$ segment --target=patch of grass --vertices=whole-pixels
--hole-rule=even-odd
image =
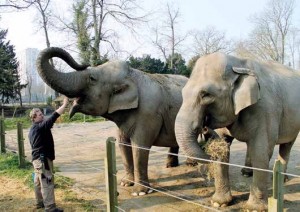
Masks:
[[[0,157],[0,174],[3,175],[16,179],[22,180],[27,186],[32,187],[33,187],[32,176],[33,168],[32,170],[32,165],[30,162],[26,161],[25,164],[25,168],[19,168],[19,163],[18,156],[12,153],[8,153],[4,154],[1,154]]]
[[[70,178],[60,175],[56,174],[55,177],[55,188],[64,189],[71,188],[74,184],[74,180]]]
[[[5,130],[10,130],[17,129],[17,124],[18,122],[22,123],[24,129],[25,128],[29,128],[32,124],[31,119],[30,121],[29,117],[22,117],[18,118],[5,118],[4,120]]]
[[[19,168],[19,163],[17,155],[12,153],[6,153],[4,154],[0,154],[0,175],[3,175],[7,177],[19,180],[29,187],[33,189],[33,181],[32,177],[33,169],[32,164],[26,160],[25,168]],[[79,203],[81,208],[85,211],[95,211],[96,208],[90,201],[82,199],[78,199],[75,192],[71,190],[74,184],[75,183],[73,179],[57,174],[55,174],[55,189],[63,191],[64,196],[62,201],[69,202]],[[56,166],[55,171],[59,170]]]
[[[87,201],[83,199],[79,199],[77,198],[75,193],[71,191],[65,191],[64,201],[71,202],[73,202],[80,203],[84,210],[85,211],[95,211],[96,209],[96,207],[89,201]]]

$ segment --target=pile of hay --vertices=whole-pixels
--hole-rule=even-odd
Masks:
[[[206,153],[211,156],[211,159],[213,160],[224,161],[222,162],[228,161],[229,151],[229,146],[227,142],[223,139],[219,138],[215,139],[209,139],[208,141],[203,147]]]
[[[209,139],[206,143],[205,141],[201,141],[199,144],[202,149],[209,155],[211,156],[211,160],[224,162],[228,162],[229,160],[229,154],[230,148],[229,150],[229,145],[224,139],[218,138],[214,138],[216,139]],[[208,164],[207,165],[205,164],[200,165],[200,166],[199,170],[206,170],[207,173],[206,173],[208,180],[213,179],[214,177],[214,162],[212,162]],[[208,167],[204,168],[202,167],[206,165],[207,166]],[[201,172],[203,172],[204,171],[199,171]]]

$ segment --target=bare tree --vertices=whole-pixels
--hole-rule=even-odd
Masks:
[[[40,15],[40,18],[38,19],[39,25],[42,28],[44,32],[46,42],[46,46],[49,47],[50,47],[49,29],[51,22],[50,22],[52,14],[50,7],[50,4],[51,0],[36,0],[34,4]]]
[[[85,41],[90,44],[90,48],[86,49],[86,50],[91,52],[91,65],[95,66],[105,61],[108,50],[113,50],[110,52],[121,52],[122,50],[118,49],[119,30],[122,28],[132,33],[133,34],[138,34],[136,29],[139,24],[147,21],[147,15],[143,13],[142,9],[138,5],[139,2],[135,0],[117,0],[113,1],[107,0],[79,0],[72,6],[78,6],[80,2],[85,2],[85,7],[80,9],[83,13],[87,12],[87,19],[86,19],[83,27],[83,21],[80,27],[85,30],[86,30],[85,35],[89,35],[89,41]],[[77,42],[81,32],[83,31],[78,30],[78,26],[74,25],[74,22],[70,24],[63,21],[65,26],[77,37]],[[76,16],[76,12],[74,9],[74,17]]]
[[[37,0],[0,0],[0,8],[4,8],[13,9],[21,10],[26,9],[33,5],[36,1]]]
[[[155,47],[161,52],[163,56],[166,61],[170,58],[170,66],[169,68],[175,72],[173,61],[174,58],[176,53],[180,51],[180,47],[183,42],[187,37],[189,33],[186,33],[183,35],[180,34],[178,28],[179,30],[180,16],[180,12],[179,8],[177,8],[171,7],[168,3],[165,8],[164,14],[166,14],[163,18],[162,25],[153,27],[152,30],[153,34],[154,32],[154,39],[152,39],[152,42]]]
[[[250,52],[251,46],[251,45],[249,41],[245,39],[246,40],[240,40],[236,42],[235,47],[234,54],[237,56],[250,59],[258,60],[262,59],[259,57],[251,51]]]
[[[52,24],[51,19],[52,21],[53,16],[50,5],[51,4],[51,0],[36,0],[34,3],[34,5],[40,15],[40,18],[37,20],[39,25],[43,30],[45,38],[46,43],[46,47],[49,48],[51,46],[49,34],[49,29]],[[55,91],[55,97],[57,97],[59,96],[58,92]],[[53,67],[53,61],[51,58],[50,62]],[[45,93],[47,88],[48,89],[46,85],[45,89]]]
[[[200,31],[195,31],[191,34],[193,34],[193,50],[195,54],[201,57],[201,56],[220,51],[226,53],[231,53],[234,49],[232,40],[226,38],[226,33],[216,29],[214,26],[209,26],[204,29]]]
[[[289,62],[291,67],[295,69],[296,67],[296,61],[295,63],[296,58],[296,54],[300,55],[299,54],[300,38],[300,30],[296,28],[292,28],[289,34],[288,39],[288,48],[290,55],[290,62]]]
[[[287,37],[290,31],[292,24],[292,19],[294,4],[294,0],[270,0],[270,1],[265,9],[261,14],[257,14],[253,16],[251,20],[255,25],[255,29],[250,33],[251,40],[251,44],[253,47],[251,50],[253,53],[264,59],[271,59],[282,63],[283,65],[285,62],[287,41]]]

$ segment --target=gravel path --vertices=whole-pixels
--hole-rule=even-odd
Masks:
[[[117,128],[115,124],[109,121],[104,122],[72,124],[55,124],[52,130],[55,142],[56,156],[55,165],[60,169],[56,174],[67,176],[75,180],[74,190],[78,193],[81,198],[92,200],[99,211],[106,211],[106,194],[104,168],[104,163],[106,139],[112,136],[117,138]],[[205,209],[198,204],[205,204],[205,207],[210,207],[210,198],[214,190],[213,183],[201,177],[197,167],[189,167],[184,164],[185,158],[180,157],[180,166],[173,168],[165,168],[166,155],[151,151],[149,163],[149,175],[151,186],[164,192],[154,192],[153,194],[137,197],[131,197],[131,187],[122,187],[118,185],[119,197],[119,211],[213,211],[213,209]],[[222,210],[238,211],[243,205],[248,197],[250,178],[245,178],[240,175],[240,168],[234,167],[230,167],[230,174],[231,184],[234,197],[232,205]],[[286,184],[285,193],[285,207],[290,209],[290,211],[297,211],[300,205],[300,178],[294,178]],[[231,149],[231,163],[243,165],[245,156],[245,144],[240,142],[233,142]],[[293,174],[300,175],[300,140],[294,146],[293,152],[292,152],[288,171]],[[6,141],[9,148],[16,149],[16,130],[6,132]],[[118,148],[116,144],[117,175],[118,183],[124,175],[124,172]],[[28,138],[28,129],[24,129],[25,147],[25,153],[30,161],[30,150]],[[167,152],[168,148],[154,147],[151,149]],[[195,202],[193,203],[185,202],[177,198],[183,198]],[[278,151],[277,148],[271,161],[273,163]],[[172,196],[164,194],[167,193]]]

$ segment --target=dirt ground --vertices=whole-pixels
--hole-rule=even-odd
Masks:
[[[149,175],[151,186],[155,189],[160,190],[151,194],[138,197],[131,197],[131,187],[122,187],[118,183],[119,200],[118,211],[162,211],[166,212],[177,211],[213,211],[217,210],[226,211],[240,211],[245,203],[249,195],[249,185],[252,179],[241,176],[239,167],[230,167],[230,179],[233,197],[233,201],[228,207],[219,209],[212,208],[210,204],[210,198],[214,191],[213,182],[203,177],[199,171],[199,167],[189,167],[185,165],[185,158],[180,156],[180,166],[173,168],[165,168],[166,155],[155,151],[158,151],[167,153],[168,149],[160,147],[153,147],[150,154],[149,165]],[[104,167],[105,147],[106,139],[111,136],[117,137],[117,129],[114,123],[108,121],[104,122],[73,124],[56,124],[52,130],[55,141],[56,155],[55,165],[60,169],[59,174],[75,179],[74,191],[78,193],[79,197],[93,202],[98,211],[106,211],[106,195]],[[285,185],[284,206],[287,211],[298,211],[300,204],[300,178],[291,178]],[[243,165],[245,156],[245,151],[246,147],[244,143],[234,141],[231,148],[231,156],[230,163]],[[300,175],[300,161],[296,159],[300,157],[300,142],[298,138],[292,150],[288,172],[295,175]],[[118,147],[116,145],[117,167],[117,179],[119,183],[124,175],[124,172]],[[6,139],[7,145],[11,148],[16,148],[16,131],[10,131],[6,133]],[[29,129],[24,129],[25,147],[25,153],[30,161],[30,150],[27,135]],[[8,204],[10,199],[0,192],[0,204]],[[272,169],[274,160],[277,156],[278,149],[276,148],[269,168]],[[30,202],[20,199],[19,203],[30,205]],[[269,188],[271,187],[271,174],[269,177]],[[2,188],[1,184],[2,180],[0,178],[0,187]],[[272,191],[269,189],[269,197]],[[32,192],[31,202],[33,199],[33,194]]]

